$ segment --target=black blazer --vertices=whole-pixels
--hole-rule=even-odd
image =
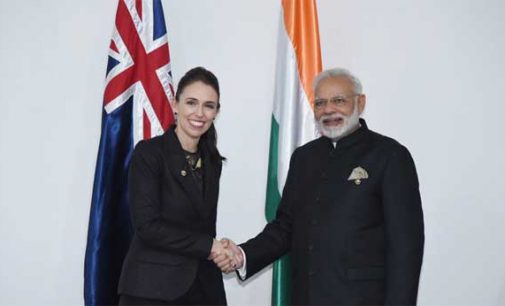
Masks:
[[[291,157],[289,172],[276,218],[256,237],[241,245],[246,254],[247,264],[247,278],[291,250],[292,304],[311,305],[415,305],[423,253],[424,237],[423,215],[415,165],[407,149],[394,140],[368,130],[365,121],[361,120],[361,128],[338,142],[335,148],[328,138],[322,137],[297,149]],[[364,169],[369,176],[358,181],[349,177],[358,166]]]
[[[186,293],[197,277],[203,282],[206,292],[216,304],[225,304],[225,295],[221,272],[208,258],[216,232],[216,216],[220,174],[221,174],[222,162],[212,162],[205,147],[200,143],[199,148],[203,161],[203,196],[187,167],[183,150],[172,125],[165,134],[148,140],[139,142],[134,151],[129,171],[128,193],[131,216],[135,233],[123,265],[118,290],[119,294],[162,300],[173,300]]]

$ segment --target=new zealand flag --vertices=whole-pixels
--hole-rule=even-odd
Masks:
[[[167,34],[161,0],[119,0],[109,52],[103,106],[101,135],[96,167],[90,215],[85,262],[84,285],[84,297],[86,305],[118,305],[117,289],[122,263],[127,251],[133,232],[130,220],[127,196],[127,172],[134,146],[138,141],[162,134],[173,121],[173,113],[169,104],[174,99]]]

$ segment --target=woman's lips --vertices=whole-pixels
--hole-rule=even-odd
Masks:
[[[204,121],[190,120],[189,119],[189,123],[192,124],[190,125],[196,128],[200,128],[204,126],[205,122]]]

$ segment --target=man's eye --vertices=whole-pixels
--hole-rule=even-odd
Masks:
[[[337,104],[341,104],[345,103],[346,99],[345,101],[345,98],[341,97],[335,97],[334,99],[333,97],[333,102]]]
[[[315,107],[322,107],[325,103],[325,101],[321,99],[317,99],[319,100],[315,100],[314,103]]]

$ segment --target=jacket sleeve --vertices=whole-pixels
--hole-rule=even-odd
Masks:
[[[129,171],[128,188],[128,193],[131,215],[134,227],[137,235],[143,242],[152,247],[172,252],[181,255],[204,259],[208,258],[212,247],[213,239],[210,235],[193,231],[169,224],[161,218],[160,197],[160,185],[162,164],[159,155],[152,151],[153,147],[148,148],[144,142],[139,142],[134,151]]]
[[[250,278],[254,274],[262,269],[288,252],[291,247],[291,240],[293,216],[293,199],[297,196],[295,195],[296,161],[296,150],[291,159],[287,179],[283,191],[281,200],[277,210],[275,219],[268,223],[265,227],[262,232],[255,237],[240,245],[245,253],[247,262],[247,268],[246,278]]]
[[[424,242],[424,226],[418,179],[413,159],[407,149],[402,146],[398,146],[391,155],[387,163],[382,184],[382,198],[384,213],[386,250],[385,277],[385,305],[416,305],[419,277],[422,263]]]

